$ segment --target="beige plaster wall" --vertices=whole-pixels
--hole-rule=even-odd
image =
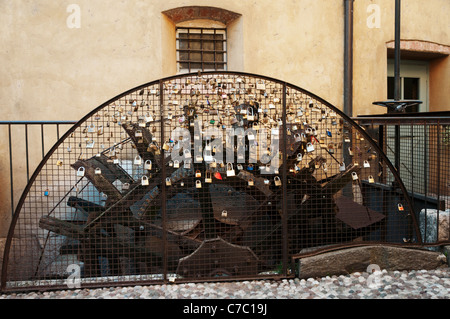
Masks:
[[[395,39],[395,1],[387,0],[358,0],[353,3],[355,8],[354,45],[354,115],[380,114],[386,112],[385,108],[372,105],[372,101],[386,100],[387,74],[387,68],[386,43]],[[448,17],[450,10],[450,2],[446,0],[432,0],[428,1],[418,0],[402,1],[401,30],[401,40],[416,40],[433,42],[446,45],[450,45],[450,25]],[[439,71],[436,67],[430,75],[430,82],[439,84],[440,88],[430,84],[430,111],[445,110],[450,110],[450,91],[442,88],[450,86],[449,77],[450,69],[447,56],[441,62],[432,60],[430,66],[439,64]],[[367,10],[370,5],[378,5],[380,12],[380,21],[379,28],[369,28],[367,23],[375,12]]]
[[[159,1],[114,1],[80,1],[17,0],[0,2],[1,29],[0,40],[2,44],[0,78],[1,105],[3,118],[12,120],[65,119],[79,119],[94,107],[130,88],[174,73],[174,24],[160,12],[168,9],[186,5],[214,5],[243,15],[231,25],[230,59],[229,70],[252,72],[280,78],[314,92],[337,106],[342,107],[343,35],[343,1],[328,0],[274,1],[263,0],[253,1],[181,1],[177,0]],[[394,39],[394,0],[356,0],[355,5],[355,81],[355,114],[376,112],[378,107],[367,105],[367,101],[377,100],[385,97],[386,63],[385,43]],[[409,0],[402,3],[402,38],[429,41],[445,44],[450,44],[449,20],[450,4],[447,0]],[[81,8],[81,28],[69,29],[65,23],[70,14],[66,10],[69,3],[76,3]],[[367,28],[367,20],[370,15],[367,9],[373,3],[380,7],[381,28]]]
[[[450,86],[450,57],[445,57],[434,60],[430,62],[430,85],[429,89],[430,97],[430,108],[434,111],[450,111],[450,90],[448,89]]]
[[[209,0],[124,1],[88,0],[54,1],[46,0],[0,0],[0,104],[2,120],[78,120],[94,108],[124,91],[144,83],[175,74],[175,24],[160,12],[182,6],[217,6],[243,15],[228,26],[229,46],[229,70],[255,73],[281,79],[309,90],[342,109],[343,101],[344,6],[341,0],[218,0],[213,2]],[[372,101],[386,98],[386,42],[394,40],[394,0],[355,0],[354,84],[354,115],[385,112],[379,107],[370,105]],[[448,25],[449,0],[431,0],[427,1],[419,0],[404,1],[402,38],[424,40],[450,45]],[[0,130],[0,184],[9,186],[8,145],[5,130]],[[6,224],[10,218],[9,189],[3,188],[0,194],[0,237],[5,235]],[[367,28],[367,7],[372,3],[380,6],[381,28]],[[448,59],[435,62],[434,74],[448,86],[450,80]],[[66,10],[71,3],[80,7],[80,28],[68,28],[67,21],[71,13]],[[433,85],[431,91],[436,96],[432,103],[441,104],[449,100],[448,91]],[[24,184],[23,180],[24,167],[21,163],[14,171],[18,187],[14,198],[19,198]],[[32,152],[31,174],[40,159],[40,146],[35,143]],[[23,142],[19,138],[13,141],[16,152],[23,151]]]
[[[61,1],[33,0],[0,1],[0,11],[2,31],[0,37],[2,48],[0,55],[2,62],[0,92],[4,118],[12,120],[66,120],[79,119],[91,109],[122,92],[143,83],[173,74],[174,43],[166,40],[174,38],[174,25],[161,11],[184,5],[212,5],[210,1],[115,1],[113,6],[110,1]],[[212,4],[244,15],[233,24],[240,26],[231,31],[231,37],[239,39],[231,45],[231,52],[241,53],[230,58],[229,70],[253,72],[284,79],[315,92],[323,92],[323,96],[333,103],[341,104],[342,85],[342,5],[339,1],[329,0],[318,1],[312,0],[300,1],[263,1],[216,1]],[[81,27],[77,29],[68,29],[66,22],[71,13],[65,11],[70,3],[76,3],[81,8]]]

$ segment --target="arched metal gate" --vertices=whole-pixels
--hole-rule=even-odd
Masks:
[[[339,110],[322,99],[296,86],[274,79],[251,74],[227,72],[208,72],[175,76],[145,84],[122,94],[95,109],[76,124],[53,147],[36,170],[25,190],[16,210],[6,244],[1,290],[17,290],[97,286],[189,281],[287,277],[296,275],[291,257],[304,251],[363,243],[400,243],[421,241],[405,189],[391,163],[365,131]],[[389,175],[396,183],[397,192],[373,191],[370,185],[384,183]]]

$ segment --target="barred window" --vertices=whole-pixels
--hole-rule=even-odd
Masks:
[[[226,70],[227,63],[226,40],[226,29],[220,28],[191,28],[177,27],[176,31],[177,51],[177,62],[178,72],[208,71],[215,70]]]

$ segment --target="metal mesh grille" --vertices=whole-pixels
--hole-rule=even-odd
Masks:
[[[450,152],[448,133],[449,121],[448,114],[438,117],[434,114],[418,113],[412,115],[407,113],[386,117],[377,118],[365,117],[358,118],[359,122],[381,146],[390,160],[398,166],[399,174],[405,186],[414,206],[413,210],[419,225],[421,235],[424,243],[429,244],[445,243],[450,239],[449,218],[449,202],[450,189],[448,181],[449,174]],[[395,182],[392,174],[388,174],[382,182],[387,185],[391,185]]]
[[[364,242],[417,242],[416,224],[401,187],[393,192],[386,189],[386,176],[397,177],[366,132],[328,103],[296,87],[271,79],[246,74],[224,73],[191,74],[154,82],[127,93],[96,109],[71,129],[53,148],[35,173],[16,211],[7,275],[2,277],[8,289],[24,289],[53,286],[66,286],[73,277],[82,285],[114,285],[138,282],[217,280],[245,278],[286,277],[294,275],[292,256],[331,245],[345,245]]]

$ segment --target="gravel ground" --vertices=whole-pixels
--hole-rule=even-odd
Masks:
[[[348,275],[330,276],[320,278],[298,279],[286,279],[278,281],[263,280],[232,282],[208,283],[195,283],[121,287],[93,289],[83,289],[22,293],[12,293],[0,295],[0,299],[450,299],[450,267],[433,270],[398,271],[376,271],[370,274],[366,272]]]

